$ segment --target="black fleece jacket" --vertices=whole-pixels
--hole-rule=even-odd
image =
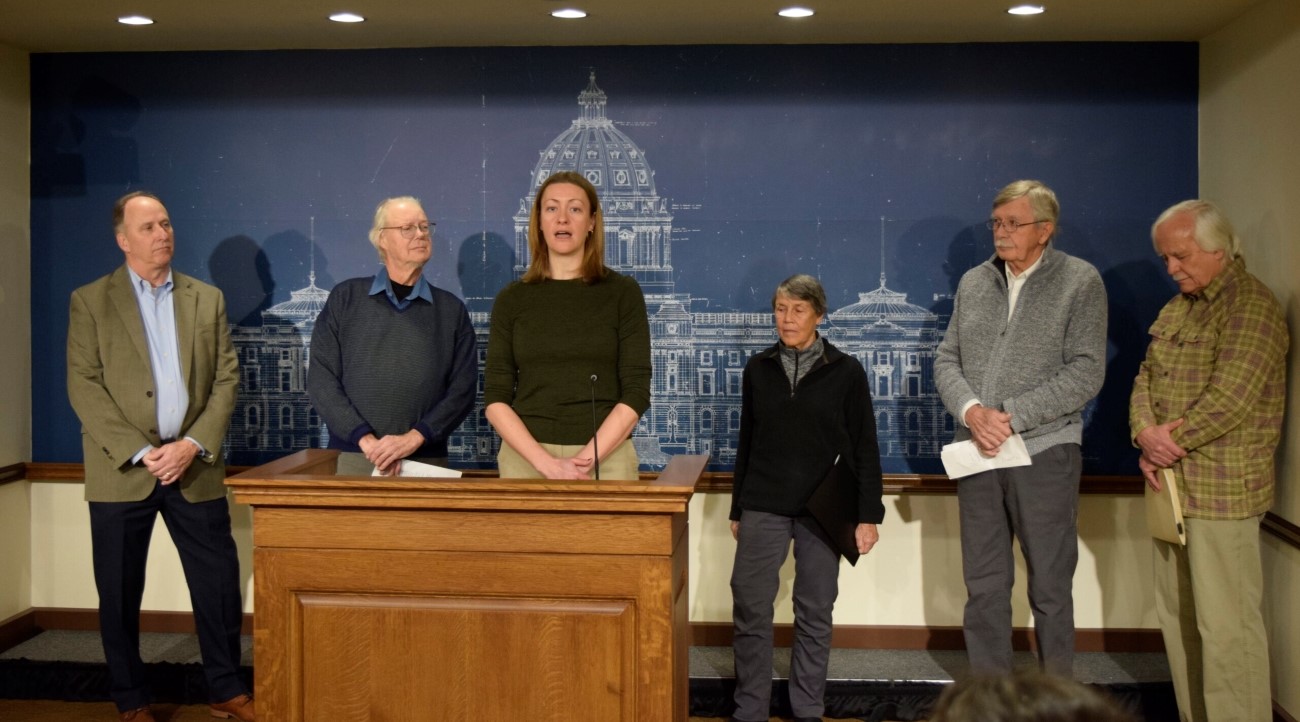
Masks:
[[[879,523],[883,520],[882,477],[874,415],[866,373],[860,363],[823,340],[823,355],[812,361],[813,367],[793,390],[779,358],[779,344],[750,358],[743,376],[742,411],[730,519],[739,520],[743,509],[794,516],[804,513],[806,503],[839,455],[845,457],[858,482],[858,523]]]

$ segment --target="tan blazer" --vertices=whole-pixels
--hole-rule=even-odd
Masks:
[[[72,292],[67,347],[67,382],[69,399],[82,424],[85,494],[87,501],[139,501],[150,495],[156,480],[143,465],[131,464],[131,458],[146,445],[160,446],[153,379],[144,327],[126,266]],[[208,453],[194,460],[179,484],[186,499],[194,503],[222,497],[225,493],[222,445],[238,392],[238,359],[231,339],[221,290],[173,270],[173,300],[182,373],[188,388],[189,402],[180,437],[193,437]]]

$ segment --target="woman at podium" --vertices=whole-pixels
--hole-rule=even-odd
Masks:
[[[604,266],[604,220],[595,187],[580,174],[568,171],[551,175],[538,187],[528,223],[529,264],[521,279],[505,287],[494,300],[485,370],[485,414],[503,441],[498,457],[499,475],[504,478],[598,479],[637,479],[639,462],[629,435],[650,403],[650,336],[644,297],[637,282]]]

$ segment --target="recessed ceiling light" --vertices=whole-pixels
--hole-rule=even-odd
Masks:
[[[813,10],[803,7],[796,6],[780,10],[777,14],[782,17],[789,18],[804,18],[813,16],[815,14]]]
[[[566,8],[564,9],[559,9],[551,12],[551,15],[556,18],[565,19],[579,19],[587,17],[587,13],[582,10],[574,8]]]
[[[1012,7],[1007,10],[1008,14],[1019,15],[1033,15],[1042,14],[1045,10],[1044,6],[1038,5],[1030,5],[1026,4]]]
[[[329,19],[332,21],[342,23],[358,23],[366,21],[364,17],[354,13],[348,12],[340,12],[329,15]]]
[[[129,16],[120,16],[117,20],[120,24],[141,26],[142,25],[150,25],[154,23],[154,20],[148,17],[137,15],[131,15]]]

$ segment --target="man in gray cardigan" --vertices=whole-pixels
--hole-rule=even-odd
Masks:
[[[1010,592],[1015,578],[1011,536],[1019,538],[1029,571],[1028,588],[1042,666],[1049,672],[1069,677],[1072,673],[1074,642],[1072,582],[1078,556],[1076,524],[1081,467],[1082,409],[1100,391],[1105,369],[1107,302],[1102,281],[1094,266],[1055,249],[1050,243],[1056,231],[1060,207],[1053,192],[1039,181],[1023,180],[1006,185],[995,198],[988,226],[994,233],[995,256],[964,274],[957,290],[953,315],[935,360],[936,384],[946,407],[960,423],[954,440],[971,439],[985,455],[994,456],[1012,434],[1021,434],[1031,458],[1031,465],[983,472],[961,479],[958,490],[964,577],[968,594],[964,615],[965,642],[973,671],[988,673],[1012,671]]]

